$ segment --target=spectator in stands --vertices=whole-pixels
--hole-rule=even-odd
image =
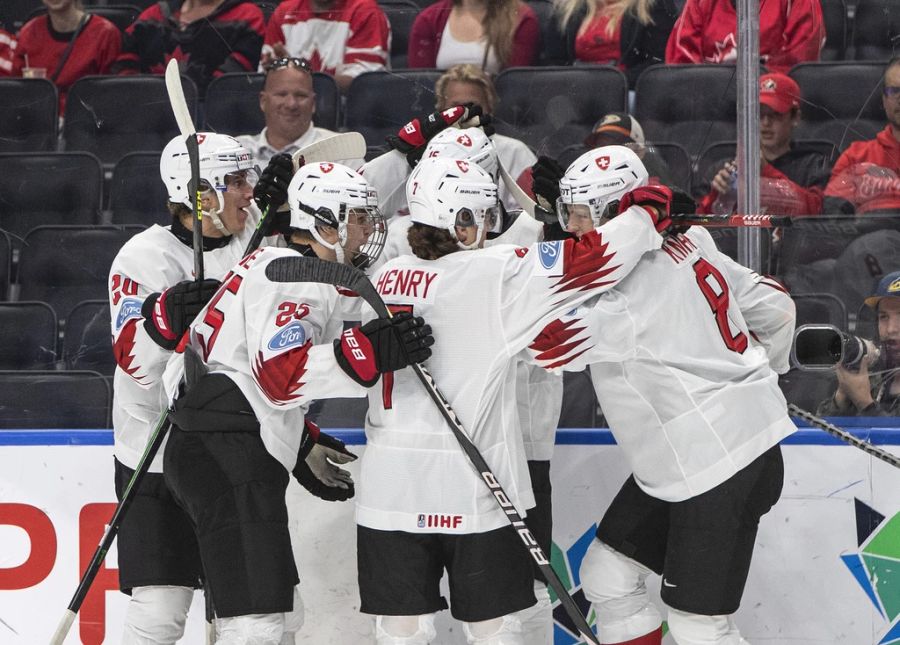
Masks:
[[[876,311],[878,327],[878,341],[880,345],[880,356],[870,353],[862,359],[859,370],[855,371],[839,366],[835,369],[838,385],[834,395],[820,404],[816,413],[823,416],[900,416],[900,378],[896,378],[900,370],[900,270],[884,276],[879,282],[873,294],[865,300],[865,304]],[[878,371],[871,371],[876,366]]]
[[[311,70],[308,61],[298,58],[280,58],[265,65],[265,79],[263,88],[259,95],[259,106],[265,117],[265,126],[259,134],[237,137],[241,144],[252,152],[259,166],[264,167],[273,156],[279,153],[292,154],[306,145],[335,133],[329,130],[313,126],[312,119],[315,112],[315,95]]]
[[[342,91],[346,91],[353,79],[362,72],[383,70],[389,67],[390,26],[386,16],[374,0],[286,0],[280,4],[272,15],[267,26],[263,51],[263,64],[278,58],[294,56],[308,59],[312,69],[333,75]]]
[[[761,61],[769,70],[786,73],[795,63],[818,60],[826,36],[820,0],[770,0],[759,4],[759,48]],[[734,0],[687,0],[670,36],[666,48],[666,63],[735,63],[737,55],[737,17]]]
[[[537,59],[540,42],[540,29],[536,13],[521,0],[439,0],[422,11],[413,23],[408,44],[408,64],[410,68],[429,68],[448,69],[456,64],[470,63],[494,75],[504,68],[533,65]]]
[[[193,80],[202,96],[213,78],[229,72],[252,72],[258,67],[264,32],[264,19],[262,11],[250,0],[163,0],[149,6],[126,31],[123,49],[112,70],[116,74],[163,74],[170,58],[177,59],[182,72]]]
[[[11,76],[13,67],[13,58],[17,43],[15,36],[0,27],[0,77]]]
[[[822,213],[823,193],[832,166],[827,155],[793,141],[793,132],[800,120],[801,90],[794,80],[782,73],[770,73],[759,77],[760,109],[760,141],[761,149],[760,204],[767,212],[785,215],[802,215]],[[711,180],[711,191],[700,200],[697,208],[699,213],[731,213],[735,207],[734,183],[737,168],[734,161],[728,161]]]
[[[667,40],[679,13],[672,0],[555,0],[555,6],[567,41],[569,58],[579,62],[599,64],[613,64],[627,74],[630,88],[634,88],[638,76],[648,65],[664,62]]]
[[[59,95],[59,114],[63,116],[67,91],[76,80],[87,75],[107,74],[113,62],[119,54],[122,44],[122,34],[113,23],[103,17],[86,13],[83,9],[81,0],[42,0],[47,9],[47,14],[36,17],[26,23],[18,33],[12,70],[12,76],[44,77],[56,83]]]
[[[837,211],[845,213],[900,212],[900,57],[894,57],[888,64],[884,72],[882,101],[888,124],[873,140],[853,142],[838,159],[834,166],[830,182],[825,190],[827,212]]]

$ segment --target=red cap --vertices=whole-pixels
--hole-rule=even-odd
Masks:
[[[796,82],[788,76],[780,73],[769,73],[760,77],[759,82],[760,104],[765,105],[779,113],[785,113],[794,108],[799,108],[801,94],[800,89]]]

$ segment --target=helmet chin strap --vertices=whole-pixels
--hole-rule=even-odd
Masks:
[[[202,216],[208,216],[217,230],[221,232],[224,235],[231,235],[231,233],[219,216],[221,215],[224,206],[224,196],[217,190],[207,191],[212,192],[216,197],[220,205],[218,209],[201,210]]]
[[[340,242],[340,235],[338,241],[334,243],[327,242],[318,231],[318,227],[316,225],[310,232],[316,241],[324,247],[334,251],[336,257],[336,261],[342,265],[345,261],[345,253],[342,245]]]
[[[476,232],[475,241],[468,245],[460,241],[456,233],[455,226],[451,229],[451,234],[453,235],[457,242],[458,247],[462,250],[477,250],[484,231],[484,221],[480,224],[476,225]]]

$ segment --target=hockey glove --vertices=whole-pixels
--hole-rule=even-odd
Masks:
[[[270,215],[275,213],[279,207],[286,203],[288,198],[287,190],[294,172],[292,157],[286,153],[281,153],[272,157],[268,164],[262,173],[253,191],[253,196],[260,210],[265,212],[267,208]]]
[[[563,176],[565,172],[556,160],[550,157],[541,155],[532,167],[532,190],[539,206],[549,213],[555,213],[557,200],[560,195],[559,181]]]
[[[431,354],[430,346],[435,343],[430,326],[425,323],[423,317],[414,317],[410,312],[402,312],[391,318],[379,318],[371,321],[360,327],[356,327],[346,330],[338,340],[334,341],[334,349],[337,362],[343,371],[352,379],[365,387],[370,387],[375,384],[382,373],[399,370],[411,364],[424,362]]]
[[[197,315],[210,300],[222,284],[216,280],[208,279],[200,281],[183,281],[159,293],[151,294],[143,303],[141,312],[144,319],[144,327],[151,339],[159,346],[170,351],[175,349],[180,339]]]
[[[357,456],[348,450],[342,441],[323,432],[313,423],[307,420],[297,462],[292,472],[296,480],[313,495],[327,501],[345,501],[353,497],[355,493],[354,484],[350,473],[336,466],[334,462],[343,464],[356,460]]]
[[[691,225],[684,223],[680,223],[676,220],[678,215],[696,215],[697,207],[696,201],[688,194],[676,187],[672,187],[673,198],[671,205],[672,214],[675,216],[675,222],[668,232],[669,235],[673,234],[684,233]]]
[[[410,167],[415,167],[420,159],[428,142],[438,133],[451,126],[467,127],[488,126],[490,122],[490,117],[484,114],[482,108],[472,103],[468,103],[443,110],[435,111],[423,119],[416,118],[409,122],[400,129],[396,135],[389,135],[386,139],[390,147],[406,155]]]
[[[621,198],[618,209],[619,215],[632,206],[642,206],[650,216],[656,229],[660,234],[664,234],[672,226],[671,211],[673,196],[672,190],[665,186],[651,185],[638,188],[626,194]]]

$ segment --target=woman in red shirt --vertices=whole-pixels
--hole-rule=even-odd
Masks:
[[[533,10],[520,0],[439,0],[421,12],[413,23],[408,44],[408,64],[410,68],[430,68],[447,69],[457,64],[468,63],[477,65],[489,73],[494,74],[507,67],[528,66],[535,64],[540,43],[540,30],[537,17]]]
[[[64,115],[66,93],[71,85],[82,76],[108,74],[110,66],[120,52],[122,41],[122,34],[114,24],[101,16],[88,14],[83,10],[81,0],[42,0],[48,12],[29,21],[21,28],[13,62],[12,76],[44,76],[55,83],[59,92],[59,115]]]
[[[632,88],[643,69],[652,64],[664,62],[667,41],[678,14],[673,0],[557,0],[556,7],[561,26],[565,33],[569,58],[578,62],[615,65],[625,72]]]

